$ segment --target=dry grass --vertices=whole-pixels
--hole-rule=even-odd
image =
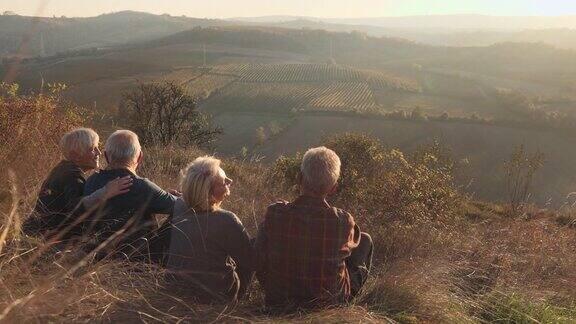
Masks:
[[[362,158],[377,169],[385,161],[388,173],[377,177],[353,174],[364,168],[353,160],[357,154],[349,154],[343,175],[346,185],[336,199],[339,204],[352,210],[363,229],[371,233],[375,243],[374,273],[360,297],[351,306],[306,313],[274,315],[265,313],[262,294],[255,282],[248,300],[236,305],[202,305],[194,303],[187,293],[164,283],[163,269],[147,264],[110,260],[94,261],[93,256],[73,247],[56,249],[41,240],[20,236],[18,226],[31,210],[40,182],[59,157],[48,138],[40,160],[33,147],[26,149],[29,155],[4,162],[14,171],[11,176],[2,174],[3,192],[0,203],[0,322],[312,322],[380,322],[393,321],[405,323],[432,322],[568,323],[576,321],[576,230],[573,225],[574,212],[568,209],[561,212],[533,212],[521,217],[507,217],[500,206],[469,201],[451,191],[450,182],[438,160],[438,152],[430,151],[420,156],[408,157],[396,152],[381,152],[373,146]],[[278,168],[269,168],[255,161],[225,159],[223,166],[234,180],[233,193],[223,206],[238,214],[251,234],[255,233],[266,206],[278,198],[292,199],[294,192],[277,180]],[[145,148],[145,162],[140,172],[165,187],[177,187],[178,169],[202,153],[199,149]],[[60,136],[59,132],[43,133],[22,131],[23,140]],[[374,144],[347,138],[348,150]],[[378,197],[383,182],[390,197]],[[380,209],[394,212],[378,213]],[[368,184],[365,179],[377,179]]]
[[[490,211],[470,208],[469,214],[477,213],[476,217],[462,217],[462,223],[442,228],[415,226],[383,219],[379,227],[364,228],[374,236],[377,249],[374,276],[354,306],[311,313],[271,316],[263,311],[261,294],[255,285],[250,299],[238,305],[212,306],[194,304],[186,294],[165,285],[161,269],[145,264],[132,264],[114,260],[96,262],[79,252],[58,252],[50,248],[39,254],[45,243],[28,238],[6,237],[7,245],[0,256],[0,282],[3,292],[0,296],[1,319],[10,322],[64,322],[105,321],[180,322],[279,321],[294,322],[349,322],[358,321],[379,322],[389,320],[404,322],[450,322],[495,320],[493,316],[518,308],[529,318],[546,311],[540,318],[558,318],[565,313],[575,319],[573,310],[576,293],[576,231],[568,226],[559,226],[553,214],[544,214],[528,219],[510,219]],[[267,182],[266,167],[249,162],[225,161],[225,167],[235,179],[234,192],[225,206],[238,214],[253,235],[267,202],[283,195]],[[148,150],[147,158],[158,162],[144,165],[142,171],[167,186],[176,184],[176,170],[201,152],[194,150],[185,151],[169,148]],[[4,218],[10,217],[6,211],[15,210],[14,217],[23,217],[31,205],[19,204],[1,211]],[[13,197],[11,201],[32,200],[32,197]]]

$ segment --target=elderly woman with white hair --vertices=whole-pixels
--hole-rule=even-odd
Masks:
[[[235,301],[244,297],[255,268],[255,256],[249,235],[239,219],[235,214],[220,207],[225,198],[230,194],[230,186],[232,182],[220,166],[220,160],[209,156],[196,158],[183,172],[181,184],[182,196],[176,203],[172,221],[171,238],[167,267],[169,272],[168,278],[173,280],[180,287],[185,286],[201,302],[226,302]]]
[[[65,134],[61,139],[60,146],[63,158],[51,171],[47,178],[43,183],[40,190],[34,212],[26,221],[23,228],[25,233],[31,235],[41,234],[48,238],[65,239],[75,234],[74,224],[84,209],[92,207],[102,201],[128,191],[131,184],[131,178],[121,178],[117,179],[101,190],[88,196],[84,197],[84,186],[88,174],[99,167],[100,151],[98,147],[99,143],[99,136],[94,130],[87,128],[77,128]]]

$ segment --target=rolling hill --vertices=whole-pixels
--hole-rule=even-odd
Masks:
[[[399,39],[371,37],[359,32],[335,32],[252,26],[220,26],[205,28],[197,27],[167,36],[134,44],[96,50],[85,55],[56,56],[29,60],[20,65],[17,80],[26,89],[37,89],[44,82],[63,82],[70,85],[65,94],[68,98],[94,110],[97,116],[113,116],[121,111],[120,100],[124,91],[128,91],[140,82],[167,80],[179,83],[200,100],[200,108],[211,115],[226,131],[215,150],[224,155],[251,154],[265,156],[268,161],[283,153],[290,153],[316,143],[326,134],[348,131],[372,133],[391,146],[409,150],[436,138],[449,138],[445,142],[459,160],[467,161],[471,171],[459,180],[466,189],[484,199],[501,199],[502,164],[515,145],[526,144],[531,151],[539,149],[550,158],[538,179],[537,202],[561,204],[567,193],[575,190],[573,157],[568,153],[575,143],[565,133],[576,115],[574,50],[562,50],[541,44],[509,43],[477,48],[453,48],[425,45]],[[110,129],[110,119],[104,118],[99,128]]]
[[[198,26],[227,25],[231,23],[219,20],[202,19],[183,17],[174,17],[167,15],[155,15],[146,13],[130,11],[123,11],[115,13],[101,15],[96,17],[80,18],[54,17],[32,17],[13,15],[0,15],[0,56],[10,56],[19,55],[27,57],[41,55],[51,55],[61,52],[79,50],[85,48],[102,47],[153,39],[189,29]]]
[[[430,15],[387,17],[345,18],[326,18],[295,16],[286,16],[278,15],[255,17],[239,17],[231,18],[229,20],[247,22],[270,23],[277,23],[303,19],[337,24],[354,25],[374,26],[390,28],[407,28],[414,29],[418,28],[427,29],[458,29],[462,30],[469,29],[516,30],[531,28],[576,28],[576,16],[572,15],[552,16],[497,16],[474,14],[454,14],[452,15]]]
[[[230,21],[286,28],[303,29],[318,29],[336,32],[346,32],[359,31],[375,37],[389,37],[405,39],[424,44],[439,46],[466,47],[471,46],[490,46],[498,43],[513,42],[542,43],[565,49],[576,49],[576,20],[574,16],[558,17],[498,17],[467,15],[453,15],[451,16],[429,16],[363,19],[331,19],[310,17],[279,16],[244,18],[234,18]]]

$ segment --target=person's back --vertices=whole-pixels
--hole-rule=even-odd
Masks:
[[[266,304],[274,309],[288,311],[294,308],[315,308],[347,302],[356,296],[365,282],[371,265],[372,249],[372,240],[368,234],[361,233],[352,216],[344,211],[330,206],[325,198],[335,191],[340,172],[340,161],[335,152],[324,147],[307,150],[303,158],[298,178],[301,194],[293,203],[281,202],[269,206],[259,230],[255,245],[258,259],[257,276],[264,289]]]
[[[88,178],[85,187],[85,194],[89,195],[98,190],[114,179],[128,176],[132,177],[132,186],[129,192],[109,200],[100,208],[93,212],[92,216],[86,220],[83,227],[87,232],[99,234],[97,242],[102,242],[125,226],[128,234],[123,238],[126,243],[144,236],[151,228],[154,223],[153,214],[171,214],[176,198],[159,187],[148,179],[142,178],[125,169],[113,169],[109,170],[102,170]]]
[[[168,263],[168,279],[178,287],[185,287],[198,300],[204,302],[230,302],[243,298],[251,281],[256,264],[255,255],[249,235],[239,219],[231,212],[221,209],[220,205],[229,194],[231,181],[220,166],[220,160],[207,156],[196,158],[184,171],[181,185],[182,197],[176,203],[173,217],[171,221],[171,238]]]
[[[209,301],[227,301],[236,299],[237,295],[244,295],[238,281],[242,281],[243,287],[254,268],[255,262],[249,236],[237,216],[231,212],[222,209],[197,213],[188,209],[183,201],[179,200],[176,204],[174,215],[171,221],[170,247],[168,251],[167,269],[179,286],[185,286],[195,290],[194,295],[202,300]]]
[[[78,165],[71,161],[63,160],[51,171],[49,175],[43,183],[40,190],[33,214],[29,220],[24,225],[24,231],[28,234],[42,234],[46,232],[53,231],[59,227],[66,226],[70,221],[69,216],[79,203],[83,196],[84,183],[86,181],[84,173]]]
[[[176,197],[160,188],[152,182],[136,175],[136,171],[142,160],[143,156],[137,134],[127,130],[119,130],[110,135],[106,142],[104,154],[108,163],[108,168],[93,175],[86,182],[84,193],[89,195],[103,187],[115,179],[130,176],[132,180],[132,186],[129,192],[109,200],[98,209],[93,211],[86,219],[82,225],[82,232],[90,237],[93,246],[106,242],[105,254],[120,252],[127,255],[131,259],[147,259],[156,262],[163,262],[162,251],[168,240],[164,235],[152,232],[155,221],[152,214],[168,214],[172,212]],[[157,244],[152,244],[151,240],[153,236]]]
[[[349,214],[329,206],[323,199],[301,196],[292,203],[277,203],[268,208],[259,238],[266,240],[257,243],[261,248],[258,253],[264,258],[259,272],[265,275],[259,277],[266,293],[266,303],[271,306],[280,305],[292,305],[306,307],[320,306],[344,302],[351,294],[351,289],[348,271],[344,262],[358,244],[360,232],[355,229],[354,221]]]
[[[60,148],[63,158],[52,170],[42,184],[33,213],[23,224],[23,231],[28,235],[46,235],[49,239],[53,236],[58,236],[65,239],[73,233],[61,233],[62,229],[67,227],[73,221],[72,213],[80,204],[83,198],[83,191],[86,178],[86,173],[98,168],[100,152],[98,148],[99,137],[96,132],[88,128],[77,128],[65,134],[61,139]]]

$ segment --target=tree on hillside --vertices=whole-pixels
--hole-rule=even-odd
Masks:
[[[266,131],[265,131],[264,127],[261,126],[257,128],[255,132],[255,137],[257,145],[262,145],[267,139]]]
[[[208,116],[198,111],[197,103],[195,98],[187,94],[183,87],[172,82],[140,84],[136,89],[124,94],[120,110],[127,119],[127,124],[139,135],[142,142],[146,145],[162,145],[175,144],[187,146],[192,145],[204,148],[210,146],[222,132],[221,128],[212,126]]]
[[[516,147],[509,160],[505,162],[506,182],[506,188],[508,195],[511,212],[515,215],[519,214],[530,198],[534,175],[543,166],[545,159],[544,154],[538,151],[530,155],[525,145],[521,145]]]

